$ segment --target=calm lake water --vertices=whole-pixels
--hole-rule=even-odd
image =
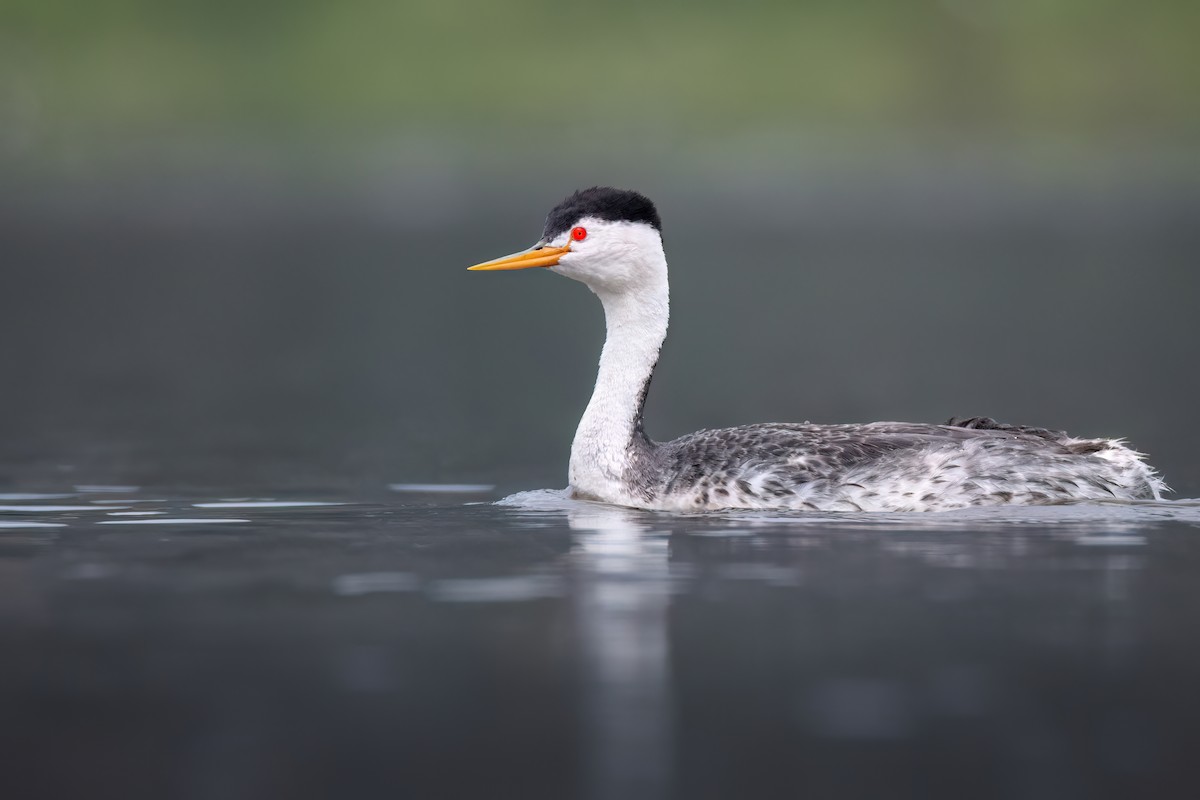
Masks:
[[[734,170],[514,166],[489,177],[464,165],[303,180],[244,171],[193,175],[89,172],[56,181],[10,174],[0,190],[0,797],[204,800],[355,798],[811,798],[1164,798],[1200,796],[1200,509],[1194,501],[919,515],[667,515],[576,503],[536,487],[562,487],[571,436],[591,388],[604,329],[598,305],[584,288],[550,274],[467,274],[464,266],[532,243],[546,211],[569,190],[601,181],[638,187],[659,202],[672,272],[672,328],[648,404],[647,433],[663,440],[697,429],[775,420],[834,422],[986,416],[1089,436],[1128,436],[1184,499],[1200,496],[1196,436],[1200,183],[1176,170],[1051,176],[941,157],[926,162]]]
[[[1194,745],[1200,740],[1200,501],[897,515],[658,514],[572,501],[556,490],[501,497],[490,485],[394,485],[371,492],[317,491],[261,496],[230,490],[192,496],[166,487],[63,484],[0,495],[0,746],[6,797],[242,798],[257,797],[837,797],[1008,798],[1184,797],[1200,784]]]

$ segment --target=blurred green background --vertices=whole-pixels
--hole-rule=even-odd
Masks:
[[[837,139],[879,148],[897,137],[968,136],[1006,145],[1123,148],[1133,142],[1173,149],[1192,147],[1200,130],[1200,6],[1184,0],[948,0],[829,2],[553,2],[530,0],[490,3],[458,0],[313,2],[197,0],[5,0],[0,6],[0,109],[5,157],[44,160],[133,153],[216,140],[252,141],[288,152],[417,136],[496,140],[518,148],[553,144],[604,151],[615,135],[649,152],[699,150],[737,137]]]
[[[694,429],[771,420],[854,421],[984,415],[1084,434],[1129,436],[1184,494],[1200,492],[1193,437],[1179,434],[1200,393],[1197,253],[1200,249],[1200,3],[1159,0],[962,0],[834,3],[310,2],[0,0],[0,378],[0,483],[43,487],[67,464],[95,483],[263,486],[477,479],[513,488],[563,485],[568,444],[590,389],[603,330],[598,307],[583,289],[549,275],[467,275],[461,267],[531,243],[551,205],[575,188],[600,183],[640,189],[659,202],[673,274],[674,322],[648,408],[650,434],[665,439]]]

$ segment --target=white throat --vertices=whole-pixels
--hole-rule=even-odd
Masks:
[[[622,504],[629,504],[631,487],[628,480],[630,468],[642,436],[640,425],[645,393],[666,335],[669,318],[669,293],[665,257],[660,249],[643,257],[662,262],[643,272],[653,277],[635,288],[614,291],[591,287],[600,299],[604,309],[607,333],[593,394],[580,422],[572,445],[568,480],[573,490],[581,496]]]

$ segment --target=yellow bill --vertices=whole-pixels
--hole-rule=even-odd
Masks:
[[[557,264],[562,255],[570,251],[569,246],[553,247],[536,245],[529,249],[469,267],[471,271],[513,270],[537,267],[549,267]]]

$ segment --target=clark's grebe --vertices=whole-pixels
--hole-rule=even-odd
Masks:
[[[577,430],[570,454],[569,481],[573,496],[630,507],[661,510],[782,509],[837,511],[933,511],[985,505],[1044,504],[1083,500],[1158,499],[1165,486],[1140,455],[1114,439],[1079,439],[1045,429],[1001,424],[987,418],[952,419],[945,425],[884,422],[838,425],[771,423],[697,432],[669,442],[654,442],[643,431],[642,413],[646,394],[669,324],[669,287],[659,214],[649,199],[632,191],[599,186],[572,194],[549,213],[541,239],[530,249],[470,267],[474,270],[506,270],[543,267],[586,284],[603,303],[607,332],[594,391]]]

